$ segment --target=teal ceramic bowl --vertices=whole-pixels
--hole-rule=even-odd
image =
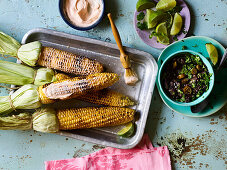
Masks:
[[[180,50],[170,55],[165,59],[161,65],[158,75],[158,81],[157,81],[160,88],[160,93],[170,102],[176,105],[185,106],[192,106],[197,104],[201,102],[207,98],[211,92],[213,88],[214,84],[214,72],[212,66],[208,60],[202,55],[199,53],[189,50]],[[168,61],[173,58],[177,55],[181,54],[182,53],[190,53],[194,55],[198,55],[206,66],[208,70],[209,73],[211,73],[210,81],[209,85],[209,89],[205,92],[198,98],[195,100],[191,102],[185,103],[187,102],[181,102],[175,101],[168,97],[164,91],[162,87],[161,80],[162,71]]]

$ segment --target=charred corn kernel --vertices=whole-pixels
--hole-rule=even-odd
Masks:
[[[102,64],[98,62],[82,56],[77,55],[67,52],[52,48],[48,47],[43,47],[42,50],[40,57],[39,56],[38,64],[45,67],[53,68],[57,70],[60,70],[67,73],[72,73],[78,75],[86,75],[103,72],[103,68]]]
[[[58,82],[59,81],[68,79],[72,78],[71,77],[67,75],[62,73],[59,73],[55,75],[55,76]]]
[[[115,106],[123,107],[124,106],[130,106],[134,105],[134,102],[128,97],[122,94],[109,89],[104,89],[102,90],[85,94],[78,97],[79,100],[81,100],[92,103],[100,105]]]
[[[65,130],[75,129],[88,128],[101,127],[114,126],[126,123],[132,121],[134,118],[135,110],[129,108],[113,107],[99,107],[101,108],[93,107],[89,107],[87,108],[82,108],[70,109],[58,110],[56,111],[60,126],[60,129]]]
[[[95,73],[97,74],[90,75],[85,78],[81,77],[77,77],[56,82],[49,84],[44,85],[39,87],[39,91],[41,102],[44,104],[48,104],[49,102],[53,103],[54,101],[48,99],[60,99],[62,100],[79,97],[78,96],[86,94],[88,92],[96,91],[101,90],[110,86],[116,82],[119,78],[117,74],[113,73]]]

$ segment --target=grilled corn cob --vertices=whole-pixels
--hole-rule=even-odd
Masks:
[[[115,106],[123,107],[124,106],[131,106],[135,104],[130,98],[122,94],[109,89],[103,89],[103,90],[92,92],[79,96],[78,99],[81,100],[92,103],[100,105]],[[61,80],[68,79],[71,77],[69,76],[64,74],[62,75],[57,74],[56,77],[58,81]]]
[[[87,76],[86,78],[78,77],[70,79],[68,79],[44,85],[39,87],[39,91],[41,102],[44,104],[53,103],[54,101],[48,99],[59,99],[63,100],[66,99],[75,98],[88,92],[101,90],[110,86],[116,82],[119,79],[117,74],[113,73],[98,73]]]
[[[129,108],[111,107],[103,107],[97,108],[93,107],[90,107],[86,108],[81,108],[71,109],[57,110],[57,116],[59,121],[60,129],[65,130],[77,129],[86,128],[103,127],[110,126],[114,126],[126,123],[132,121],[134,118],[135,110]]]
[[[78,97],[79,100],[81,100],[92,103],[100,105],[117,106],[121,107],[126,106],[130,106],[134,105],[134,102],[128,97],[120,93],[113,91],[109,89],[104,89],[102,90],[85,94]]]
[[[71,73],[79,75],[86,75],[103,72],[103,66],[98,62],[87,58],[82,56],[77,55],[67,52],[52,48],[48,47],[43,47],[38,61],[38,65],[39,65],[47,67],[52,68],[63,71],[69,73]]]
[[[37,64],[50,68],[52,68],[66,72],[81,75],[86,75],[103,72],[103,68],[102,64],[98,62],[82,56],[77,55],[67,52],[52,48],[48,47],[42,47],[42,44],[38,41],[31,42],[23,45],[19,45],[21,44],[13,38],[6,34],[2,32],[0,32],[0,54],[5,55],[10,55],[18,58],[25,63],[30,66],[34,66]]]

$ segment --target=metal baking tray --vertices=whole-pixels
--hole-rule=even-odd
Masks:
[[[158,68],[155,60],[151,54],[134,49],[125,47],[125,50],[132,60],[132,66],[138,74],[140,81],[134,86],[129,86],[124,83],[124,79],[123,77],[124,71],[119,58],[120,54],[116,44],[101,41],[68,34],[47,29],[38,28],[31,30],[25,34],[22,40],[22,44],[28,43],[34,41],[40,41],[45,46],[53,47],[62,50],[85,56],[101,62],[105,67],[107,72],[114,72],[120,75],[120,81],[109,88],[111,88],[126,95],[131,97],[137,104],[133,107],[139,116],[135,123],[136,125],[136,129],[135,133],[132,137],[128,138],[121,137],[116,134],[120,127],[97,128],[89,129],[83,129],[67,131],[60,131],[58,134],[60,135],[101,145],[124,149],[128,149],[137,145],[143,136],[150,105],[153,93]],[[57,108],[82,107],[91,106],[91,104],[73,99],[72,100],[55,103],[53,106]]]

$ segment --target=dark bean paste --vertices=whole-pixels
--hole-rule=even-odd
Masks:
[[[164,67],[161,76],[161,85],[168,97],[176,101],[181,102],[187,102],[185,103],[191,102],[197,99],[198,98],[205,92],[209,89],[210,75],[207,68],[203,62],[198,55],[194,55],[190,53],[180,53],[168,61],[167,62]]]

